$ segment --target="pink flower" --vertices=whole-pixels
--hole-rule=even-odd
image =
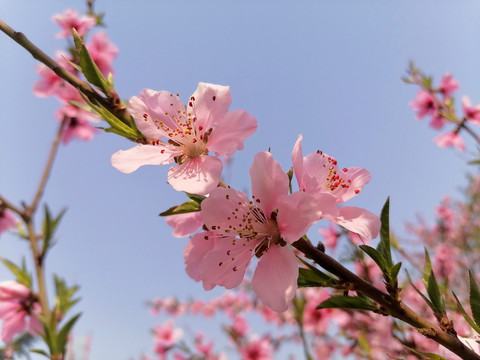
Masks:
[[[18,218],[15,215],[11,210],[5,209],[1,209],[0,207],[0,234],[11,229],[12,229],[16,228],[19,222]]]
[[[449,147],[456,147],[461,151],[465,151],[465,146],[462,139],[461,138],[457,133],[453,132],[449,132],[441,135],[433,139],[433,142],[438,146],[442,148]]]
[[[83,119],[74,117],[67,119],[66,124],[63,130],[61,139],[64,144],[68,144],[73,138],[77,138],[84,141],[89,141],[93,140],[94,135],[98,133],[99,131],[87,121]]]
[[[96,19],[92,16],[88,15],[80,16],[76,10],[72,9],[69,9],[60,14],[57,14],[52,17],[52,20],[58,24],[63,30],[63,31],[55,36],[58,38],[63,38],[68,37],[72,35],[72,29],[75,29],[79,35],[79,36],[83,37],[87,32],[90,29],[96,25]]]
[[[33,90],[34,94],[39,97],[47,97],[56,94],[65,84],[64,80],[54,73],[55,72],[45,65],[41,63],[36,66],[37,73],[41,76],[41,80],[35,83]],[[74,68],[69,64],[67,60],[72,60],[70,56],[60,51],[56,51],[56,62],[62,67],[69,71],[73,72]]]
[[[442,117],[437,114],[433,114],[430,121],[429,126],[434,129],[438,130],[442,129],[446,122],[445,118]]]
[[[416,120],[422,119],[425,115],[434,115],[437,110],[437,106],[436,101],[433,95],[428,92],[424,90],[419,90],[417,93],[416,98],[409,103],[409,105],[412,109],[417,110]]]
[[[88,51],[93,60],[96,64],[104,76],[108,76],[109,73],[113,73],[112,63],[118,54],[118,47],[109,41],[107,34],[104,32],[98,32],[92,36],[90,43],[86,45]]]
[[[465,118],[470,122],[477,125],[480,125],[480,105],[471,106],[471,99],[467,96],[463,96],[465,97],[462,97],[462,105]]]
[[[165,356],[167,352],[175,343],[178,339],[182,337],[183,333],[182,329],[174,329],[173,321],[171,320],[162,325],[157,325],[154,330],[155,350],[154,348],[155,353],[161,356]]]
[[[319,231],[320,235],[322,236],[324,240],[323,241],[326,247],[329,248],[333,249],[336,247],[338,240],[340,234],[338,232],[335,225],[331,224],[330,224],[328,228],[320,228]]]
[[[174,228],[173,236],[180,238],[188,236],[193,233],[200,228],[203,224],[203,220],[201,216],[200,212],[193,212],[189,213],[168,216],[166,219],[167,224]]]
[[[459,86],[459,82],[453,78],[453,76],[449,73],[447,73],[442,76],[440,86],[440,90],[442,93],[444,97],[448,97],[458,90]]]
[[[253,337],[251,341],[243,345],[239,350],[243,360],[273,360],[273,350],[269,340],[267,339],[261,339],[257,337]]]
[[[149,141],[149,145],[139,145],[126,151],[120,151],[112,155],[112,165],[124,173],[130,173],[145,165],[162,165],[175,163],[179,165],[169,168],[168,180],[175,190],[204,195],[210,193],[218,184],[223,166],[221,160],[215,156],[208,156],[211,150],[218,156],[231,155],[237,150],[243,149],[243,141],[257,129],[257,123],[255,118],[243,110],[228,111],[231,101],[229,87],[204,83],[200,83],[185,108],[179,97],[165,91],[158,92],[146,89],[129,100],[128,109],[132,115],[139,130]]]
[[[368,171],[362,168],[346,168],[340,170],[335,159],[320,151],[315,152],[303,157],[301,142],[303,138],[301,134],[293,148],[292,155],[293,167],[300,190],[316,196],[324,196],[327,194],[334,196],[337,204],[348,200],[357,195],[370,180],[370,175]],[[330,221],[343,227],[361,236],[362,240],[369,240],[375,238],[378,234],[380,227],[380,221],[377,215],[375,215],[368,211],[357,207],[342,207],[330,212],[324,212],[323,217]]]
[[[197,281],[201,280],[205,289],[209,290],[218,284],[228,289],[238,286],[243,280],[245,271],[253,256],[259,259],[252,281],[253,289],[264,305],[278,312],[286,311],[297,287],[298,263],[294,253],[286,245],[293,243],[306,233],[310,226],[318,220],[322,215],[319,205],[330,211],[335,205],[334,197],[325,194],[320,199],[303,192],[298,192],[288,195],[289,183],[287,175],[268,152],[257,153],[250,169],[252,185],[252,201],[242,192],[229,188],[215,188],[202,203],[202,215],[205,225],[210,231],[194,235],[184,251],[187,273]]]
[[[11,342],[15,334],[23,333],[26,329],[36,336],[41,331],[42,327],[39,321],[35,315],[41,312],[40,306],[29,288],[15,281],[2,281],[0,284],[0,319],[4,320],[1,334],[2,340],[6,343]]]

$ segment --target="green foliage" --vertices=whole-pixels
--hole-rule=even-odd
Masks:
[[[389,199],[388,197],[382,209],[380,218],[381,222],[380,237],[380,241],[376,248],[371,247],[367,245],[361,245],[360,247],[366,254],[370,256],[383,272],[384,278],[388,286],[387,288],[391,294],[396,291],[398,274],[402,264],[401,262],[394,264],[392,260],[389,221]]]
[[[42,324],[44,331],[40,336],[42,337],[46,344],[48,348],[49,352],[39,349],[30,350],[36,353],[41,354],[49,358],[60,355],[65,356],[68,339],[68,335],[76,322],[82,314],[78,314],[69,319],[65,324],[57,333],[56,328],[57,323],[55,312],[52,312],[49,319],[44,316],[38,316],[38,317]]]
[[[428,295],[432,305],[431,307],[433,311],[437,314],[441,316],[445,316],[445,301],[443,296],[441,295],[437,280],[432,269],[432,265],[428,251],[425,248],[425,265],[423,271],[423,281]]]
[[[82,72],[87,80],[92,84],[96,86],[102,90],[104,94],[108,94],[113,88],[113,84],[109,83],[104,77],[91,57],[83,41],[74,28],[72,29],[75,45],[76,50],[78,54],[80,65]]]
[[[80,288],[77,286],[68,287],[64,280],[54,275],[54,279],[56,294],[56,302],[55,307],[59,312],[62,315],[66,314],[68,310],[80,300],[79,298],[74,299],[73,297]]]
[[[22,261],[22,267],[19,267],[12,262],[6,259],[0,258],[0,262],[1,262],[12,272],[15,277],[17,282],[22,284],[28,287],[29,288],[31,288],[32,282],[31,274],[28,273],[26,268],[26,264],[24,258]]]
[[[332,296],[328,299],[324,301],[315,308],[318,309],[333,308],[346,309],[351,309],[371,311],[378,311],[378,307],[376,305],[373,301],[366,297],[361,295],[355,296]]]
[[[470,294],[470,303],[472,314],[476,324],[480,326],[480,292],[477,283],[476,283],[474,275],[470,269],[469,272]]]
[[[42,253],[45,254],[54,244],[53,240],[53,236],[59,223],[66,211],[66,209],[62,209],[60,213],[54,218],[52,218],[52,214],[47,205],[44,205],[44,219],[42,228],[43,230],[43,238]]]
[[[307,268],[299,268],[299,276],[297,280],[298,287],[335,287],[339,284],[338,280],[334,279],[329,275],[323,272],[312,265],[300,258],[299,259]]]
[[[28,332],[25,332],[15,337],[13,341],[9,343],[9,347],[13,349],[13,359],[21,358],[25,358],[30,359],[29,350],[33,345],[37,338]],[[0,360],[6,359],[5,355],[6,347],[0,349]]]
[[[447,360],[447,359],[437,354],[421,352],[405,345],[404,345],[405,347],[415,354],[420,355],[427,359],[438,360]]]
[[[180,205],[174,206],[163,212],[158,215],[160,216],[166,216],[182,214],[194,212],[197,212],[201,210],[201,202],[206,198],[205,196],[186,193],[186,195],[192,200],[189,200]]]
[[[461,303],[455,293],[453,293],[453,295],[455,299],[458,311],[460,312],[468,323],[476,332],[480,334],[480,326],[476,324],[474,320],[469,316]]]

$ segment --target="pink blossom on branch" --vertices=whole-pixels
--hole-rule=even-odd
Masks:
[[[92,28],[97,24],[96,20],[93,16],[87,15],[80,16],[76,10],[72,9],[68,9],[62,13],[54,15],[51,19],[55,22],[64,30],[56,35],[57,38],[64,38],[68,37],[72,35],[72,29],[75,29],[80,36],[82,37]]]
[[[104,32],[98,32],[93,35],[90,42],[86,46],[89,53],[93,60],[96,64],[104,76],[108,76],[109,73],[115,73],[112,66],[113,60],[118,56],[118,47],[110,42],[106,33]]]
[[[433,139],[433,142],[438,146],[442,148],[449,147],[456,147],[461,151],[465,151],[466,149],[462,139],[461,138],[457,133],[453,132],[449,132],[444,134],[443,134]]]
[[[420,120],[427,115],[434,115],[437,111],[437,106],[435,98],[432,94],[427,91],[422,89],[417,92],[416,98],[409,103],[409,105],[412,109],[417,110],[416,120]]]
[[[324,212],[335,212],[336,207],[334,197],[328,194],[313,196],[304,192],[289,193],[289,183],[287,175],[268,152],[257,153],[250,169],[252,185],[252,201],[242,192],[229,188],[215,188],[203,202],[201,212],[205,225],[210,231],[194,235],[184,251],[187,273],[197,281],[203,281],[204,289],[209,290],[218,285],[228,289],[238,286],[242,282],[247,267],[254,256],[259,259],[252,281],[253,289],[264,305],[278,312],[286,311],[297,289],[298,264],[295,254],[288,246],[304,235],[312,224],[319,220]]]
[[[0,319],[3,319],[3,323],[1,335],[2,341],[7,343],[12,341],[15,334],[19,334],[27,330],[35,335],[42,331],[42,327],[36,315],[41,313],[40,306],[29,288],[15,281],[2,281],[0,284]]]
[[[13,229],[18,226],[19,221],[18,219],[12,211],[7,209],[0,209],[0,234],[11,229]]]
[[[334,197],[337,204],[344,202],[357,195],[370,180],[370,175],[368,171],[362,168],[346,168],[340,170],[335,159],[320,151],[312,153],[304,157],[302,151],[301,142],[303,138],[300,134],[292,152],[292,157],[293,167],[300,190],[318,197],[328,194]],[[374,238],[378,235],[380,228],[380,221],[378,216],[364,209],[346,206],[336,209],[336,212],[324,212],[323,217],[328,220],[345,228],[359,235],[364,240],[369,240]]]
[[[449,97],[455,92],[458,90],[459,86],[459,82],[455,79],[453,77],[450,73],[447,73],[442,76],[440,84],[440,92],[443,94],[444,98]]]
[[[205,83],[199,83],[197,90],[190,98],[186,108],[178,96],[165,91],[143,90],[139,95],[131,98],[128,105],[128,110],[133,117],[138,128],[150,143],[146,145],[140,144],[126,151],[119,151],[112,156],[112,165],[124,173],[130,173],[145,165],[163,165],[175,163],[179,166],[170,167],[168,174],[168,180],[175,190],[204,195],[212,191],[219,183],[223,165],[218,156],[231,156],[235,151],[243,149],[243,141],[257,129],[257,120],[244,110],[227,111],[232,101],[229,87]],[[216,156],[210,156],[208,152],[214,152]]]
[[[462,106],[465,118],[467,119],[467,121],[472,123],[476,125],[480,125],[480,105],[478,105],[472,106],[470,98],[468,96],[464,96],[463,98],[462,96]]]

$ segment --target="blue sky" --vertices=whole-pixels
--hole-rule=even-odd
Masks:
[[[480,3],[476,1],[302,1],[145,1],[133,3],[129,1],[97,0],[96,9],[105,12],[108,36],[121,50],[114,64],[116,89],[125,100],[146,88],[178,92],[185,101],[200,81],[230,86],[233,98],[232,109],[245,109],[258,119],[258,131],[245,142],[245,150],[235,155],[233,165],[226,173],[226,182],[240,189],[249,189],[248,169],[255,153],[269,149],[286,170],[290,167],[290,152],[299,133],[304,135],[304,154],[320,149],[337,159],[341,167],[365,167],[372,173],[372,181],[350,204],[378,213],[387,196],[391,196],[391,219],[396,230],[402,235],[402,224],[420,212],[431,220],[433,208],[444,194],[458,195],[457,189],[466,184],[465,173],[474,170],[465,163],[472,155],[437,148],[431,140],[437,133],[414,119],[414,113],[407,105],[418,89],[400,82],[410,59],[438,80],[444,72],[451,72],[462,84],[458,95],[469,94],[475,104],[480,102],[480,30]],[[125,359],[151,350],[152,341],[148,330],[154,323],[143,303],[157,296],[212,297],[184,273],[182,252],[187,240],[172,238],[170,230],[158,213],[184,200],[182,194],[176,193],[166,184],[167,167],[154,166],[144,167],[130,175],[121,174],[110,165],[110,154],[132,146],[127,140],[106,133],[98,135],[91,144],[75,141],[61,148],[44,199],[54,211],[69,207],[58,233],[58,242],[48,258],[48,273],[56,272],[71,282],[80,284],[82,301],[77,309],[84,312],[76,333],[93,335],[92,359]],[[35,59],[6,36],[0,36],[0,193],[17,204],[24,199],[30,200],[40,176],[56,126],[53,115],[58,106],[57,100],[36,98],[31,90],[38,77],[34,70]],[[67,46],[65,40],[53,37],[60,30],[49,18],[71,7],[84,11],[83,1],[0,1],[2,20],[25,34],[49,55]],[[0,255],[19,261],[27,248],[8,233],[0,239]],[[0,269],[0,280],[12,278],[6,270]]]

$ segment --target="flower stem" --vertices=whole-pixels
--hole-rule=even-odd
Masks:
[[[309,242],[303,239],[300,239],[292,244],[293,246],[326,270],[339,277],[339,278],[352,284],[355,291],[363,294],[378,303],[386,313],[415,327],[421,333],[442,345],[465,360],[479,360],[480,356],[466,346],[455,336],[444,331],[439,327],[429,322],[417,314],[411,309],[400,301],[381,291],[358,276],[350,271],[334,259],[317,249]]]

